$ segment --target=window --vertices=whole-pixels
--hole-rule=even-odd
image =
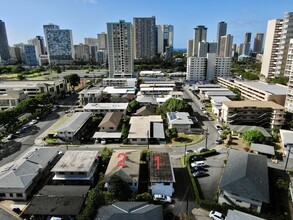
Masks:
[[[170,185],[170,183],[164,183],[164,185]]]
[[[84,175],[84,172],[79,172],[79,175]]]
[[[70,172],[71,176],[72,175],[76,174],[74,172]]]
[[[16,196],[18,197],[22,197],[24,196],[20,193],[17,193]]]
[[[113,127],[110,127],[110,129],[113,129]]]
[[[64,175],[66,173],[64,172],[59,172],[60,175]]]
[[[14,197],[13,193],[9,193],[9,195],[10,197]]]
[[[136,141],[138,140],[133,138],[132,141]]]
[[[6,197],[6,194],[4,193],[0,193],[0,197]]]

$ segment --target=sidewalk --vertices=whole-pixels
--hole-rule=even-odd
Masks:
[[[196,220],[210,220],[211,218],[209,216],[209,211],[206,210],[201,208],[196,208],[192,210],[192,214],[193,214]]]

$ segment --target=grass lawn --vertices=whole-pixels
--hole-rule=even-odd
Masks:
[[[179,133],[177,138],[173,138],[172,141],[172,145],[177,146],[184,146],[186,142],[187,146],[188,145],[194,144],[204,139],[205,137],[204,135],[188,134],[183,133]]]

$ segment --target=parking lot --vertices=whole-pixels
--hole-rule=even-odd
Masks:
[[[218,189],[224,169],[224,161],[227,157],[227,149],[223,148],[218,152],[218,154],[217,155],[206,157],[204,168],[207,170],[207,175],[202,177],[197,178],[200,186],[203,198],[203,199],[207,200],[212,201],[215,199],[216,193]]]

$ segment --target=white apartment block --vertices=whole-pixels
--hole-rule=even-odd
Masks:
[[[221,41],[219,55],[221,57],[231,57],[232,55],[233,36],[229,34],[221,37]]]
[[[126,110],[127,110],[128,103],[89,103],[83,108],[85,112],[91,112],[95,114],[102,114],[104,115],[109,112],[121,112],[124,114],[126,114]]]
[[[201,81],[205,80],[207,60],[205,57],[188,57],[187,60],[187,72],[186,79],[189,81]]]
[[[104,78],[102,82],[103,87],[111,86],[116,87],[136,87],[137,85],[137,79],[135,78]]]
[[[114,23],[107,23],[108,51],[109,68],[109,72],[110,78],[131,78],[134,70],[133,51],[133,28],[131,22],[125,22],[123,19],[118,22]]]
[[[86,105],[88,103],[96,103],[100,101],[102,96],[103,88],[98,87],[95,87],[91,88],[86,88],[82,90],[82,91],[78,93],[79,95],[79,105]]]
[[[264,127],[276,128],[280,128],[284,123],[284,116],[285,112],[284,111],[284,107],[271,101],[222,101],[222,107],[221,122],[234,125],[254,125]]]
[[[24,93],[24,91],[20,89],[14,89],[12,90],[8,90],[6,94],[1,94],[0,97],[0,110],[3,110],[15,107],[16,106],[23,100],[27,98],[27,93]]]
[[[290,39],[293,38],[293,12],[289,12],[284,14],[284,19],[276,19],[268,21],[265,44],[261,74],[267,77],[279,76],[286,75],[288,76],[285,70]]]
[[[293,113],[293,37],[290,41],[287,58],[285,73],[286,71],[286,75],[290,76],[289,77],[288,88],[288,92],[286,98],[285,107],[286,111]]]
[[[216,57],[215,62],[215,77],[226,77],[230,76],[231,72],[232,58],[230,57]],[[208,63],[210,62],[208,59]]]
[[[273,101],[280,105],[284,106],[286,97],[288,90],[287,86],[282,85],[278,84],[270,84],[262,82],[250,81],[239,81],[232,79],[227,79],[219,77],[218,78],[218,84],[226,88],[230,87],[239,89],[241,93],[241,96],[247,100],[258,101]]]

